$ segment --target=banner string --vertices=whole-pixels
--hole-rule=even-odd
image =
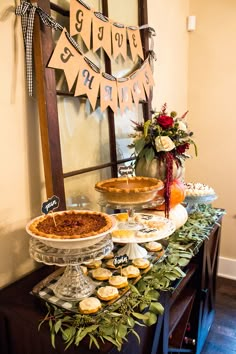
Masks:
[[[41,21],[47,26],[57,30],[63,31],[63,27],[58,22],[45,12],[42,8],[38,6],[36,2],[30,3],[24,0],[21,1],[20,5],[15,8],[15,14],[21,16],[21,23],[24,43],[26,55],[26,73],[28,89],[29,96],[33,96],[33,82],[32,65],[33,61],[32,57],[33,37],[33,32],[35,16],[36,12],[38,14]],[[90,59],[83,55],[83,53],[79,45],[70,35],[66,30],[66,35],[68,39],[73,46],[90,66],[95,72],[100,73],[100,70]],[[151,39],[155,34],[155,30],[147,24],[139,27],[130,26],[126,28],[135,29],[148,29]],[[94,12],[95,16],[106,22],[110,20],[102,14],[98,12]],[[151,47],[149,51],[149,59],[156,59],[155,54],[153,50],[153,38]],[[103,73],[103,76],[112,81],[117,80],[112,74]],[[81,0],[77,0],[86,8],[91,11],[90,7]],[[117,23],[112,24],[118,27],[125,27],[124,25]]]

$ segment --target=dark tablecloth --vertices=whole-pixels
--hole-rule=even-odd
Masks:
[[[40,281],[53,272],[54,268],[45,266],[37,270],[0,291],[0,354],[81,354],[96,353],[118,354],[117,350],[109,344],[99,350],[95,348],[91,349],[85,344],[78,347],[74,345],[65,351],[65,345],[59,335],[56,339],[56,349],[52,348],[48,324],[44,324],[39,331],[38,326],[40,322],[44,317],[47,311],[45,305],[37,298],[30,294],[33,287]],[[123,346],[122,353],[129,354],[150,353],[152,343],[153,329],[149,330],[145,329],[145,334],[143,328],[136,328],[143,339],[140,345],[134,335],[130,336],[128,343]]]

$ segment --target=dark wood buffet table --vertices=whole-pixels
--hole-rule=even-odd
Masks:
[[[222,213],[211,226],[208,237],[200,245],[195,255],[184,269],[186,276],[173,283],[173,290],[161,293],[161,302],[165,309],[164,314],[158,317],[158,322],[150,327],[136,326],[141,339],[140,344],[134,335],[130,334],[127,341],[123,345],[121,353],[138,354],[152,354],[174,352],[200,353],[214,318],[215,309],[214,308],[219,245],[220,240]],[[38,326],[46,314],[46,308],[39,299],[30,294],[33,287],[52,272],[52,267],[44,266],[0,291],[0,354],[60,354],[65,353],[65,346],[61,337],[56,335],[56,350],[52,347],[49,329],[48,325],[42,325],[39,331]],[[78,346],[72,345],[66,350],[67,354],[76,354],[98,353],[117,354],[118,350],[109,343],[98,349],[93,347],[89,349],[86,342]],[[186,344],[186,337],[194,339],[191,344]]]

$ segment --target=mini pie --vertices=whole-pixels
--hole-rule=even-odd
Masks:
[[[102,265],[102,261],[100,260],[94,260],[92,261],[91,261],[87,263],[86,264],[87,267],[91,269],[94,268],[98,268]]]
[[[155,178],[137,176],[135,177],[125,177],[113,178],[101,181],[95,184],[95,189],[100,192],[104,193],[104,197],[107,202],[113,203],[118,203],[135,204],[149,201],[153,199],[156,195],[156,191],[163,188],[163,182]]]
[[[98,268],[97,268],[93,270],[92,271],[92,277],[97,280],[104,281],[102,280],[107,280],[112,276],[112,272],[109,270],[105,268],[100,267]]]
[[[114,258],[109,259],[106,263],[106,267],[113,269],[114,269],[118,268],[114,265]]]
[[[117,221],[118,220],[119,222],[123,221],[123,222],[128,220],[128,213],[119,213],[114,215]]]
[[[95,313],[100,310],[102,306],[100,300],[95,297],[88,297],[90,298],[86,298],[81,301],[80,301],[79,305],[79,309],[81,313],[86,314],[90,314]]]
[[[114,299],[118,297],[119,293],[116,287],[112,286],[106,286],[98,288],[97,293],[98,298],[104,301],[109,301]]]
[[[122,288],[128,286],[128,282],[127,277],[118,275],[115,275],[110,277],[108,282],[109,282],[110,285],[115,287],[119,289],[120,288]]]
[[[112,236],[116,238],[131,238],[135,236],[136,230],[130,230],[120,229],[116,229],[118,230],[113,230],[112,232]]]
[[[145,246],[147,250],[153,252],[157,252],[161,250],[162,250],[162,244],[158,242],[152,241],[153,242],[148,242]]]
[[[132,260],[133,265],[140,269],[147,269],[145,268],[149,267],[150,263],[148,259],[141,258],[137,258]]]
[[[99,212],[89,211],[75,211],[69,211],[51,213],[47,214],[35,219],[31,223],[28,228],[34,235],[43,237],[47,238],[60,239],[69,239],[84,238],[97,235],[104,232],[108,230],[112,227],[112,223],[111,219],[107,214]]]
[[[111,252],[102,258],[105,260],[109,259],[114,258],[114,254],[115,253]]]
[[[154,228],[152,228],[144,227],[144,228],[137,231],[136,233],[136,237],[139,238],[152,238],[156,237],[159,232],[160,231]]]
[[[82,265],[80,266],[84,275],[87,275],[88,274],[88,270],[86,266]]]
[[[121,273],[122,275],[127,277],[128,278],[135,278],[139,276],[140,274],[140,270],[136,266],[130,265],[126,267],[121,269]]]

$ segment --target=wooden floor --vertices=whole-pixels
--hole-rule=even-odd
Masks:
[[[223,278],[218,278],[217,281],[216,306],[216,313],[214,322],[211,329],[205,345],[203,349],[202,354],[216,354],[220,353],[225,354],[236,354],[236,281],[231,280]]]

